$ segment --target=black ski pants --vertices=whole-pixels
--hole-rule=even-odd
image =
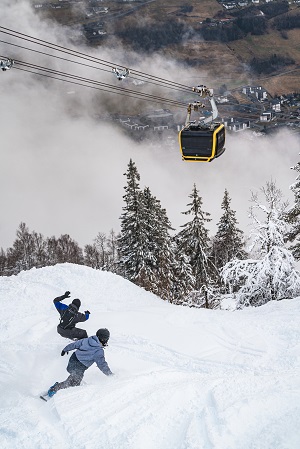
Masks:
[[[69,360],[67,368],[67,370],[70,374],[68,378],[64,381],[59,383],[54,387],[55,391],[62,389],[69,388],[67,387],[79,386],[84,376],[84,372],[88,368],[80,362],[77,358],[75,353],[73,353]]]
[[[58,325],[57,328],[57,332],[63,337],[68,338],[72,340],[77,340],[85,338],[89,337],[88,336],[87,331],[79,328],[77,328],[75,327],[71,329],[64,329]]]

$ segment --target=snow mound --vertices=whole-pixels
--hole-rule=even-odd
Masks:
[[[259,308],[232,312],[220,310],[191,309],[170,304],[116,275],[73,264],[62,264],[56,266],[30,270],[8,278],[0,277],[0,297],[3,317],[0,324],[0,388],[1,392],[0,415],[0,449],[263,449],[299,449],[300,445],[300,342],[300,299],[269,303]],[[107,327],[112,335],[106,351],[106,359],[115,376],[106,378],[94,364],[86,373],[81,386],[59,391],[47,404],[40,400],[38,395],[55,382],[64,380],[67,376],[66,368],[68,356],[60,357],[61,350],[69,342],[57,334],[58,315],[52,302],[53,298],[62,294],[68,289],[71,293],[71,299],[81,298],[82,310],[91,310],[90,320],[80,325],[92,336],[99,327]]]

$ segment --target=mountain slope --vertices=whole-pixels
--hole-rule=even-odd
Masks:
[[[300,37],[299,28],[277,31],[273,21],[288,14],[290,16],[299,14],[297,4],[290,3],[288,13],[282,12],[264,13],[259,9],[267,6],[265,4],[241,6],[229,10],[216,0],[204,0],[200,2],[175,0],[170,3],[163,0],[122,2],[116,1],[101,1],[100,10],[107,8],[106,13],[97,11],[96,3],[90,2],[84,7],[77,7],[66,1],[62,9],[60,0],[53,0],[53,5],[57,5],[57,8],[46,7],[38,11],[42,17],[55,20],[62,24],[78,29],[82,27],[91,27],[92,32],[87,39],[92,46],[106,46],[110,48],[122,46],[125,51],[136,50],[142,54],[149,52],[155,54],[159,53],[186,65],[188,79],[189,73],[194,68],[209,77],[210,83],[216,87],[224,83],[231,89],[246,84],[262,84],[273,95],[299,91]],[[257,32],[250,29],[235,40],[214,37],[219,27],[226,29],[238,16],[246,20],[254,16],[266,21],[265,30]],[[265,66],[269,58],[273,55],[292,58],[294,64],[283,66],[266,74],[259,75],[252,70],[251,65],[253,58],[265,59]],[[204,40],[201,26],[207,20],[211,21],[212,31],[212,40]],[[105,34],[98,34],[98,27],[105,30]],[[181,38],[179,26],[183,27]],[[284,4],[279,0],[278,4]]]
[[[65,264],[24,272],[8,278],[0,277],[0,297],[3,317],[0,324],[1,395],[0,414],[0,434],[1,448],[120,449],[275,449],[295,449],[299,447],[300,404],[300,381],[299,370],[300,350],[299,339],[300,303],[298,299],[272,303],[260,308],[233,312],[189,309],[169,304],[118,276],[82,266]],[[82,302],[82,310],[89,309],[92,317],[82,325],[91,336],[100,327],[107,327],[111,332],[111,340],[106,352],[106,360],[116,376],[106,377],[94,366],[87,371],[82,386],[58,392],[47,404],[41,401],[37,396],[56,381],[65,379],[68,356],[61,357],[60,352],[68,342],[56,333],[58,318],[52,299],[70,289],[72,298],[79,297]]]

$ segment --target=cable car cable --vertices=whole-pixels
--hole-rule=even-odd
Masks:
[[[137,94],[142,97],[156,99],[160,101],[163,101],[172,105],[176,106],[180,105],[182,106],[186,104],[179,101],[157,96],[156,95],[138,92],[132,90],[114,86],[113,85],[90,79],[64,72],[59,71],[49,68],[39,66],[34,64],[28,63],[23,61],[15,60],[15,64],[25,65],[27,67],[48,72],[55,75],[58,75],[86,82],[93,84],[99,85],[110,88],[113,90],[119,90],[124,91],[131,94]]]
[[[53,49],[51,50],[59,51],[94,62],[99,63],[103,65],[111,67],[117,65],[108,61],[92,56],[71,49],[36,38],[23,33],[18,32],[2,26],[0,26],[0,32],[7,34],[16,38],[23,39],[37,45],[41,45]],[[179,87],[190,92],[191,92],[191,87],[152,75],[139,71],[130,68],[131,73],[137,74],[152,80],[158,81],[164,84],[175,86]]]
[[[36,50],[26,47],[9,42],[1,40],[0,41],[1,42],[10,45],[33,52],[47,56],[65,61],[80,65],[91,68],[109,73],[111,73],[111,70],[107,70],[99,67],[94,66],[77,61],[72,60],[55,55],[52,55],[48,53]],[[172,89],[177,91],[181,91],[181,89],[179,89],[173,86],[164,86],[159,83],[148,81],[145,82],[147,83],[159,86],[163,88],[165,88]],[[130,77],[134,80],[140,81],[140,79],[132,77]]]
[[[72,84],[78,85],[83,87],[87,87],[93,89],[107,92],[133,98],[143,100],[149,102],[159,103],[160,101],[159,100],[149,99],[145,100],[144,98],[141,98],[121,92],[112,92],[111,90],[93,86],[84,84],[77,82],[59,78],[50,75],[37,72],[22,68],[19,67],[15,67],[15,69],[29,73],[53,79],[58,80]],[[182,108],[182,106],[178,106],[176,107]]]
[[[186,106],[181,103],[174,102],[170,100],[163,98],[153,96],[145,94],[133,91],[127,91],[121,88],[111,89],[115,86],[106,85],[103,83],[99,83],[83,78],[70,75],[68,76],[71,80],[63,78],[59,78],[55,75],[66,77],[62,72],[52,71],[54,70],[35,67],[33,65],[24,63],[24,64],[27,69],[15,66],[16,69],[20,70],[37,75],[48,77],[54,79],[71,83],[85,87],[88,87],[106,92],[118,94],[136,99],[153,102],[166,104],[166,102],[171,104],[169,106],[175,106],[178,108],[186,108]],[[82,81],[87,83],[96,84],[96,86],[81,83],[78,81]],[[37,72],[36,70],[43,70],[47,72],[45,73]],[[95,87],[99,85],[104,85],[104,87]],[[32,67],[35,70],[27,70]]]

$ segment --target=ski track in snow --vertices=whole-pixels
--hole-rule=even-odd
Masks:
[[[237,312],[194,310],[170,305],[115,275],[69,264],[63,264],[0,279],[0,300],[4,311],[13,311],[8,320],[0,324],[0,384],[1,392],[0,415],[0,449],[286,449],[300,449],[300,384],[299,367],[300,357],[299,300],[286,301]],[[68,342],[56,333],[58,315],[51,300],[68,289],[83,300],[91,312],[90,321],[81,324],[91,336],[100,325],[111,330],[111,339],[105,356],[115,376],[106,377],[94,366],[87,371],[82,386],[60,391],[46,404],[38,396],[57,380],[61,381],[67,377],[66,367],[69,356],[60,357],[61,350]]]

